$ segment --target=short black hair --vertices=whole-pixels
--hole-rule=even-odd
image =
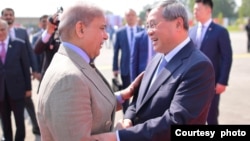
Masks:
[[[14,10],[11,8],[6,8],[1,11],[1,15],[3,16],[4,12],[7,11],[12,11],[13,13],[14,14],[15,14]]]
[[[195,0],[195,3],[204,3],[202,4],[209,6],[212,10],[213,8],[213,1],[211,0]]]
[[[39,21],[41,21],[46,18],[46,19],[50,16],[46,15],[42,15],[39,19]]]

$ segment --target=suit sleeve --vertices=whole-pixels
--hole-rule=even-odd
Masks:
[[[42,36],[38,38],[34,45],[34,52],[37,54],[42,54],[46,49],[47,48],[49,47],[49,43],[43,43],[42,38]]]
[[[119,70],[118,61],[120,46],[120,41],[121,43],[120,39],[119,35],[120,35],[118,31],[116,34],[116,39],[114,45],[114,49],[113,64],[113,71],[118,71]]]
[[[219,48],[221,53],[220,66],[221,70],[220,68],[219,72],[220,70],[219,74],[220,74],[218,79],[217,82],[221,84],[228,85],[228,82],[231,68],[232,62],[232,50],[231,43],[228,31],[225,29],[223,29],[220,33],[221,35],[219,37]]]
[[[21,48],[22,46],[21,52],[21,61],[20,59],[22,66],[21,64],[23,72],[25,81],[25,87],[26,91],[31,90],[32,88],[31,84],[30,69],[29,70],[30,66],[30,65],[27,51],[24,44],[21,45],[23,46],[20,45]]]
[[[36,57],[32,48],[29,38],[27,31],[25,30],[24,34],[24,38],[26,46],[26,47],[28,54],[30,62],[31,67],[33,72],[38,72],[38,63],[36,59]]]
[[[135,40],[133,49],[131,55],[132,53],[131,58],[131,72],[130,70],[131,74],[131,81],[133,81],[136,77],[138,74],[139,73],[137,67],[138,69],[139,64],[138,63],[138,57],[139,41],[139,37],[137,36],[135,36]]]

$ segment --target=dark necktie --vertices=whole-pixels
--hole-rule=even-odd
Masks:
[[[131,44],[130,45],[131,51],[132,53],[133,40],[134,36],[133,29],[131,26],[130,30],[131,36],[130,42]]]
[[[92,59],[89,63],[89,64],[93,69],[94,67],[94,69],[97,73],[102,79],[104,82],[112,92],[113,92],[111,87],[105,78],[96,67],[93,60]]]
[[[0,51],[1,59],[1,60],[3,64],[5,63],[6,53],[5,46],[4,42],[2,42],[0,43],[1,49],[1,53]]]

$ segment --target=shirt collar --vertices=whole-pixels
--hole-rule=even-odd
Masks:
[[[169,62],[182,48],[191,40],[188,36],[185,40],[178,45],[172,50],[167,54],[164,56],[166,57],[164,57],[167,62]]]
[[[62,42],[63,46],[64,46],[68,48],[69,48],[82,57],[85,61],[89,63],[90,61],[90,59],[86,52],[81,49],[80,48],[76,46],[71,43],[67,42]]]
[[[204,27],[207,27],[211,24],[212,20],[211,18],[203,24]],[[202,25],[199,21],[198,26],[201,27]]]

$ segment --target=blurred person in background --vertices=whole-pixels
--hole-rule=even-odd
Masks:
[[[189,35],[195,44],[198,49],[202,52],[209,58],[213,65],[215,73],[215,91],[208,115],[207,122],[208,125],[215,125],[219,124],[218,118],[219,116],[219,107],[220,95],[225,92],[226,88],[228,84],[232,62],[232,52],[231,41],[227,29],[220,25],[213,22],[212,18],[213,2],[212,0],[195,0],[194,9],[194,16],[198,22],[198,24],[192,27],[189,32]]]
[[[113,67],[113,73],[114,77],[118,77],[119,73],[121,78],[122,83],[122,87],[123,89],[130,85],[131,81],[130,70],[131,64],[130,60],[131,58],[131,54],[133,49],[134,35],[138,32],[142,31],[144,29],[137,25],[137,16],[135,10],[131,9],[127,9],[129,10],[126,10],[125,15],[126,25],[117,30],[114,45]],[[127,109],[129,104],[129,100],[126,100],[123,104],[123,112],[124,114]]]
[[[147,33],[147,29],[141,31],[137,33],[136,34],[134,40],[134,44],[133,49],[131,55],[131,76],[131,80],[133,81],[140,73],[144,71],[147,65],[151,60],[155,54],[155,52],[153,49],[152,42],[150,38]],[[146,11],[146,18],[144,19],[147,19],[147,16],[151,9],[152,8],[148,8]]]
[[[9,28],[7,22],[4,20],[0,19],[0,54],[1,58],[0,63],[0,111],[3,133],[2,140],[7,141],[13,141],[13,137],[15,141],[24,141],[25,137],[25,127],[24,110],[26,103],[26,99],[31,96],[31,81],[30,66],[25,41],[19,38],[11,38],[9,34]],[[13,124],[11,120],[12,119],[11,112],[13,112],[16,128],[14,136],[12,127]]]
[[[6,8],[2,10],[1,15],[2,16],[1,18],[8,22],[9,28],[9,32],[10,38],[14,39],[17,38],[21,39],[25,42],[25,46],[28,53],[29,54],[27,54],[29,58],[30,66],[32,69],[33,80],[34,78],[38,79],[39,77],[37,60],[32,48],[27,31],[23,28],[19,28],[14,26],[15,18],[15,13],[13,9],[11,8]],[[40,135],[40,133],[39,129],[37,125],[36,119],[35,112],[34,104],[32,98],[32,93],[30,93],[30,95],[26,97],[25,98],[25,107],[31,119],[32,123],[33,126],[32,131],[34,134]]]
[[[47,28],[43,31],[41,35],[37,40],[34,45],[34,50],[35,54],[39,55],[43,55],[43,58],[41,70],[41,76],[40,83],[47,69],[50,64],[53,57],[56,52],[57,52],[61,42],[60,43],[57,27],[59,25],[55,24],[59,21],[58,16],[58,12],[50,17],[52,20],[53,21],[47,20],[46,27]],[[38,90],[39,91],[40,84],[39,83]]]
[[[33,51],[35,47],[35,44],[37,41],[42,35],[42,34],[45,30],[47,26],[47,21],[49,16],[47,15],[42,15],[39,19],[39,25],[38,23],[39,30],[35,33],[33,34],[32,39]],[[38,79],[40,82],[41,78],[41,73],[43,60],[44,58],[43,59],[44,55],[42,54],[35,54],[36,56],[37,61],[38,65],[38,69],[39,75]]]

